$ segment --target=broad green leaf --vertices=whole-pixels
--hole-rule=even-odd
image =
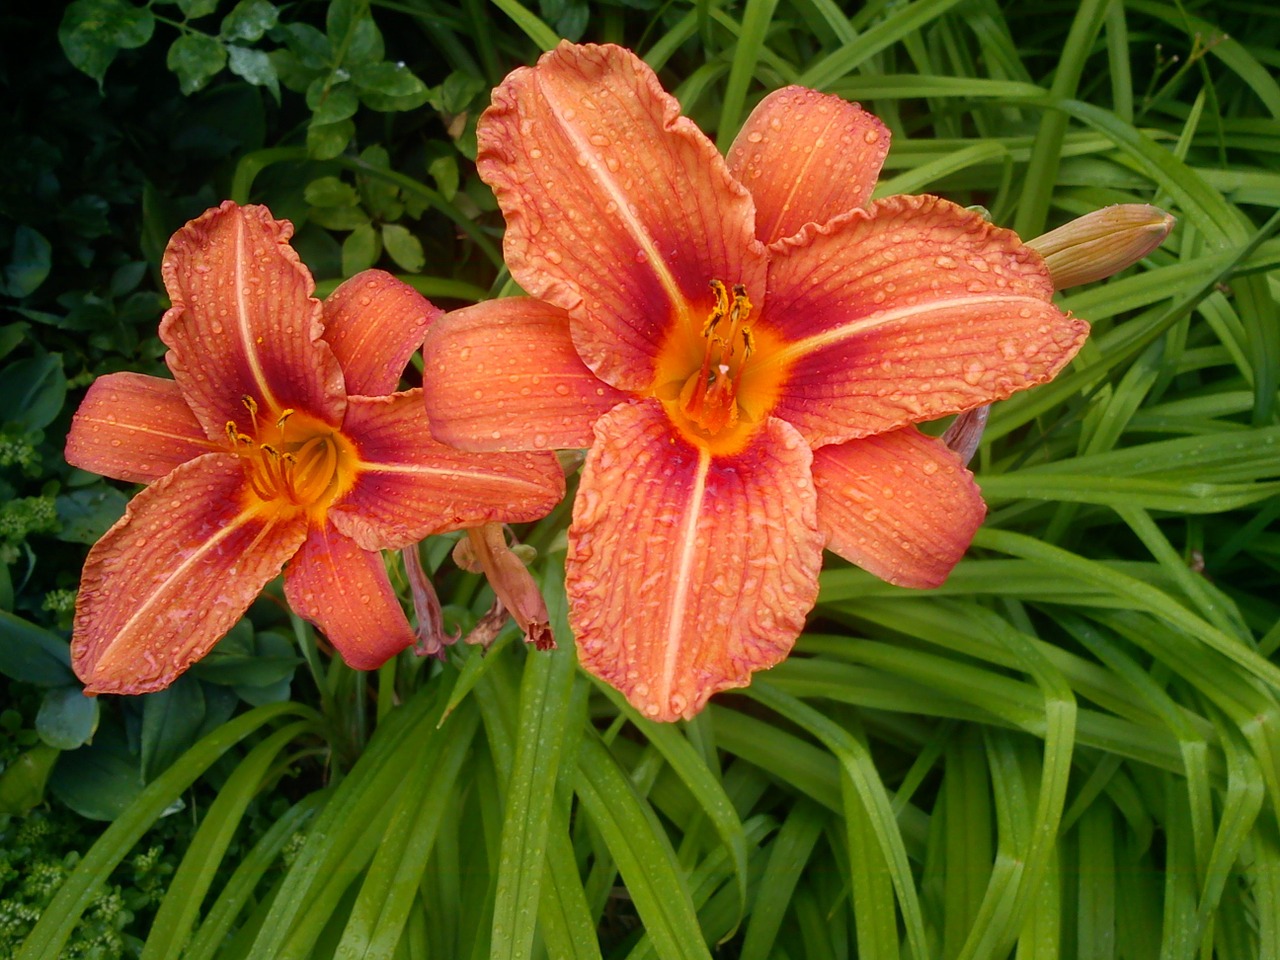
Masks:
[[[381,254],[382,244],[381,236],[370,223],[356,226],[343,243],[342,252],[343,275],[352,276],[373,266]]]
[[[197,19],[211,14],[216,11],[219,0],[177,0],[178,5],[183,14],[190,19]]]
[[[371,109],[387,112],[413,110],[427,102],[429,90],[404,64],[384,61],[356,67],[352,72],[351,81],[358,91],[360,100]]]
[[[13,679],[44,686],[58,686],[76,682],[70,667],[69,649],[66,641],[41,627],[4,610],[0,610],[0,672]]]
[[[52,769],[61,753],[58,749],[43,743],[24,751],[10,761],[0,775],[0,816],[24,817],[35,807],[44,802],[45,785]]]
[[[334,176],[325,176],[310,181],[304,189],[304,197],[309,204],[318,207],[352,206],[358,203],[358,194],[353,186]]]
[[[405,227],[399,224],[385,224],[381,230],[382,242],[388,255],[403,269],[412,273],[420,272],[425,265],[425,257],[421,242]]]
[[[313,159],[322,160],[335,158],[343,152],[355,133],[355,124],[349,120],[342,120],[336,123],[310,124],[307,130],[307,152]]]
[[[16,227],[13,234],[13,252],[9,263],[5,268],[5,291],[8,296],[17,299],[24,298],[38,289],[48,276],[52,263],[50,242],[39,232],[24,224]]]
[[[5,385],[6,405],[0,416],[6,421],[15,423],[26,429],[39,430],[51,424],[62,409],[67,389],[61,355],[43,352],[35,356],[11,362],[0,370],[0,379]]]
[[[63,752],[49,782],[50,791],[61,801],[81,816],[91,820],[112,821],[120,817],[143,792],[144,786],[137,756],[129,751],[123,732],[109,724],[100,729],[91,743],[74,750]]]
[[[136,48],[148,42],[154,30],[155,20],[149,9],[136,6],[128,0],[75,0],[65,8],[58,32],[58,37],[64,53],[75,67],[99,82],[100,90],[106,72],[119,50]]]
[[[311,127],[335,125],[353,116],[359,108],[357,93],[354,87],[345,82],[334,82],[328,78],[317,78],[307,90],[307,105],[313,112]]]
[[[223,19],[220,29],[221,38],[228,41],[235,41],[239,40],[251,42],[257,41],[270,29],[276,25],[279,13],[278,8],[267,0],[240,0]]]
[[[382,60],[384,53],[383,42],[379,31],[370,13],[368,5],[360,0],[332,0],[328,7],[326,18],[326,32],[335,49],[342,51],[342,65],[349,69],[357,65]]]
[[[227,48],[217,39],[203,34],[193,33],[180,36],[170,45],[166,61],[168,68],[178,76],[182,93],[189,95],[201,89],[224,68],[227,62]]]
[[[58,496],[55,501],[60,525],[58,540],[91,545],[103,536],[110,527],[123,516],[129,498],[117,488],[104,485],[97,485],[88,489],[77,490]]]
[[[229,57],[229,68],[232,73],[244,79],[253,85],[266,87],[278,103],[280,99],[279,78],[274,61],[266,52],[246,48],[237,44],[229,44],[227,50]]]
[[[97,727],[100,703],[96,697],[87,696],[79,684],[70,686],[56,687],[46,691],[36,718],[36,729],[43,741],[50,746],[62,750],[73,750],[90,741]]]
[[[141,768],[143,780],[149,781],[165,770],[195,742],[205,717],[205,698],[199,681],[185,674],[166,689],[146,695],[142,703],[141,752]]]

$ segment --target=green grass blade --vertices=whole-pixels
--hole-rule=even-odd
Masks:
[[[775,688],[772,684],[758,680],[747,690],[752,698],[781,714],[816,736],[837,759],[843,772],[854,785],[868,812],[877,841],[887,862],[906,928],[907,939],[913,954],[922,960],[928,956],[923,918],[902,835],[883,783],[865,747],[848,731],[809,705]]]
[[[493,959],[521,960],[529,955],[534,939],[555,790],[564,744],[576,662],[575,650],[567,623],[562,570],[554,566],[544,579],[551,594],[548,605],[559,647],[551,653],[529,652],[520,691],[514,763],[507,793],[491,939]]]
[[[797,82],[801,85],[818,89],[826,89],[876,53],[919,31],[957,4],[958,0],[918,0],[899,8],[874,26],[865,31],[855,39],[819,60],[799,77]]]
[[[742,15],[741,30],[734,48],[729,74],[724,90],[717,132],[717,146],[723,154],[727,151],[743,120],[743,113],[747,92],[755,72],[756,67],[779,0],[747,0]]]
[[[445,726],[417,745],[413,764],[408,767],[404,789],[400,791],[386,832],[382,835],[338,946],[339,955],[366,960],[389,960],[393,957],[405,926],[455,784],[479,723],[476,711],[463,707],[456,711]]]
[[[792,807],[771,845],[768,860],[753,905],[738,960],[766,960],[772,953],[784,917],[790,905],[795,887],[799,883],[824,825],[825,818],[819,806],[802,800]]]
[[[298,737],[315,729],[315,721],[302,721],[287,726],[273,733],[254,748],[238,765],[219,790],[171,882],[150,929],[140,960],[179,957],[189,937],[201,903],[250,802],[263,786],[264,779],[281,751]]]
[[[610,851],[660,960],[709,960],[710,956],[690,896],[689,886],[661,825],[599,737],[588,733],[583,741],[579,758],[577,791],[584,810]]]

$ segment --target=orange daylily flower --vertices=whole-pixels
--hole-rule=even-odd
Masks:
[[[969,410],[1051,378],[1071,359],[1087,335],[1087,325],[1058,311],[1044,261],[1013,234],[950,202],[929,196],[869,199],[890,140],[886,127],[856,104],[794,86],[769,95],[750,116],[725,159],[687,118],[644,64],[624,48],[562,44],[533,67],[515,70],[498,89],[478,128],[480,174],[494,189],[507,222],[505,253],[513,277],[532,296],[488,302],[446,315],[429,333],[423,352],[435,388],[426,400],[437,438],[474,451],[588,447],[569,533],[567,581],[571,621],[585,668],[620,689],[644,715],[663,720],[692,717],[716,690],[741,686],[788,654],[815,599],[823,546],[893,583],[924,588],[941,583],[966,549],[986,510],[972,476],[951,450],[913,425]]]
[[[319,626],[350,666],[375,668],[415,640],[385,571],[380,550],[400,548],[433,534],[495,521],[527,521],[543,516],[563,496],[563,475],[553,454],[466,454],[432,440],[420,389],[395,392],[405,365],[439,311],[413,289],[381,271],[368,271],[346,281],[323,304],[313,298],[314,280],[289,245],[293,225],[273,219],[266,208],[226,203],[190,222],[172,238],[163,259],[162,274],[173,304],[159,327],[174,381],[127,372],[96,379],[74,418],[65,453],[69,463],[119,479],[150,484],[89,553],[81,580],[72,639],[72,665],[90,693],[141,693],[162,689],[210,650],[285,563],[285,594],[293,609]]]

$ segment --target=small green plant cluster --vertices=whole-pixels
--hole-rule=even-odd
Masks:
[[[34,813],[20,820],[0,815],[0,955],[13,956],[48,907],[55,894],[80,861],[79,849],[86,848],[94,838],[84,830],[84,822],[64,810]],[[153,915],[176,866],[176,857],[162,844],[152,842],[121,865],[109,886],[96,891],[63,949],[62,956],[79,960],[117,960],[140,956],[149,919]]]

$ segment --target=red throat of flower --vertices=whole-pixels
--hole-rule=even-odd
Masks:
[[[258,404],[250,395],[241,399],[249,414],[249,432],[241,432],[234,420],[226,423],[226,433],[233,450],[243,461],[249,491],[260,501],[281,512],[323,509],[352,487],[354,480],[355,452],[339,431],[311,416],[288,408],[280,412],[272,427],[260,420]]]
[[[774,405],[783,377],[783,366],[770,360],[780,344],[768,331],[753,328],[753,305],[743,284],[729,286],[715,278],[709,284],[716,299],[701,326],[680,325],[665,344],[658,363],[653,395],[664,401],[673,422],[689,440],[716,453],[725,454],[740,450]]]

